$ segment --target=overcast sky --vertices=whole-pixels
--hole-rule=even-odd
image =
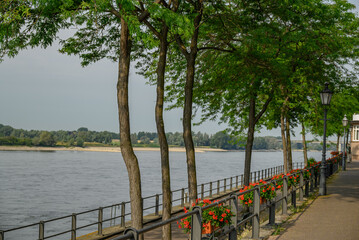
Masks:
[[[104,130],[118,132],[119,127],[118,122],[116,91],[117,74],[118,70],[117,64],[106,60],[98,62],[82,69],[78,57],[71,57],[57,53],[58,45],[45,49],[36,48],[23,51],[13,59],[6,59],[0,65],[0,123],[22,129],[51,130],[75,130],[81,127],[86,127],[92,130],[100,131]],[[155,97],[155,87],[147,85],[143,77],[135,74],[136,70],[132,68],[130,79],[130,110],[131,132],[146,131],[156,132],[154,117]],[[181,117],[183,112],[179,109],[165,112],[165,127],[168,132],[182,131]],[[207,122],[199,126],[194,126],[192,130],[211,133],[226,129],[226,125],[219,125],[215,122]],[[280,130],[264,131],[259,135],[267,135],[280,136]],[[359,0],[351,1],[359,7]],[[296,138],[300,138],[298,133]]]

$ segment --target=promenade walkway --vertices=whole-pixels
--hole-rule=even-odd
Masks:
[[[306,210],[291,217],[287,223],[283,226],[285,230],[282,230],[280,235],[269,237],[269,240],[294,240],[298,239],[315,240],[359,240],[359,161],[354,161],[347,165],[347,171],[342,171],[327,182],[327,196],[320,196],[312,202]]]

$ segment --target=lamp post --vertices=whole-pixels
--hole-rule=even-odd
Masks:
[[[346,139],[345,134],[345,127],[346,127],[348,123],[348,120],[345,114],[344,117],[342,121],[343,126],[344,126],[343,145],[344,145],[343,147],[343,151],[342,166],[342,170],[345,171],[346,169],[346,155],[345,157],[346,151],[346,144],[345,137]]]
[[[324,126],[323,141],[323,145],[322,158],[320,170],[320,179],[319,194],[322,195],[326,195],[326,131],[327,111],[327,106],[329,106],[333,93],[328,87],[329,83],[325,83],[325,87],[323,91],[320,92],[321,102],[324,107]]]
[[[348,162],[350,163],[351,161],[351,144],[350,146],[348,143],[350,142],[348,140],[347,146],[348,145],[349,145],[349,150],[348,154],[349,154]],[[352,127],[350,124],[349,129],[349,133],[348,133],[350,141],[351,143],[352,131]]]

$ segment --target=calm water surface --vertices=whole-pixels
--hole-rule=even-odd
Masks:
[[[113,204],[129,200],[127,172],[120,153],[92,152],[60,151],[48,152],[0,151],[0,230],[4,230],[70,214]],[[197,174],[198,182],[203,183],[242,174],[244,167],[244,152],[206,152],[196,154]],[[161,192],[160,152],[155,151],[139,151],[135,153],[139,160],[141,175],[143,196],[149,196]],[[170,152],[171,182],[172,190],[187,187],[187,179],[185,153]],[[282,165],[282,152],[253,152],[252,171],[260,170],[266,168]],[[36,239],[38,229],[36,228],[26,235],[7,234],[5,239]],[[303,152],[293,152],[293,162],[303,162]],[[321,152],[308,152],[309,156],[320,160]],[[71,226],[64,222],[65,231]],[[35,234],[33,238],[27,237],[31,234]],[[69,239],[68,235],[63,239]]]

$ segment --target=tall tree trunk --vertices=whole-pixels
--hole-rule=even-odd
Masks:
[[[195,72],[195,63],[197,55],[198,50],[197,46],[198,44],[199,30],[203,12],[203,0],[197,0],[194,4],[197,15],[194,20],[194,32],[191,39],[190,52],[188,52],[184,44],[178,35],[176,39],[180,47],[181,52],[182,52],[186,59],[187,65],[186,74],[185,91],[185,95],[183,115],[183,135],[186,152],[188,181],[189,197],[190,203],[194,203],[197,197],[197,180],[196,173],[195,152],[192,135],[191,125],[192,115],[193,91]]]
[[[244,185],[247,186],[249,185],[251,179],[250,178],[251,159],[253,143],[254,139],[255,121],[255,101],[254,97],[251,97],[250,101],[249,112],[249,124],[247,132],[247,138],[245,155],[245,159],[244,178]]]
[[[289,171],[293,170],[292,154],[291,141],[290,124],[290,120],[287,114],[286,121],[286,131],[287,147],[287,152],[288,158],[287,156],[288,166],[288,171],[291,172]]]
[[[340,140],[341,135],[339,134],[337,134],[337,138],[336,151],[339,152],[339,148]]]
[[[117,88],[118,107],[120,131],[120,142],[121,152],[128,172],[131,206],[132,227],[138,229],[142,229],[143,215],[143,209],[141,189],[141,180],[140,171],[137,158],[134,153],[130,138],[130,124],[129,117],[128,94],[128,85],[130,65],[131,41],[128,26],[125,20],[121,17],[121,31],[120,46],[119,69]]]
[[[156,124],[160,147],[161,159],[162,181],[162,194],[163,192],[162,200],[163,204],[162,215],[162,220],[165,221],[171,217],[171,210],[172,206],[171,201],[170,174],[168,141],[166,137],[165,132],[163,117],[164,93],[165,73],[168,44],[167,40],[168,28],[164,23],[160,34],[161,34],[159,55],[159,59],[157,69],[157,95],[155,111],[155,116]],[[162,240],[171,240],[171,224],[168,224],[162,227]]]
[[[303,122],[301,123],[302,127],[302,133],[301,131],[302,137],[303,150],[304,158],[304,166],[307,166],[308,162],[307,150],[306,139],[305,127]]]
[[[285,136],[286,128],[285,122],[284,118],[285,118],[284,114],[284,110],[282,108],[281,117],[281,132],[282,140],[283,158],[284,172],[285,174],[288,173],[288,168],[287,153],[286,134]]]
[[[191,124],[192,116],[193,87],[194,81],[195,65],[195,61],[196,55],[191,54],[187,61],[187,72],[185,88],[185,98],[183,116],[183,133],[184,141],[186,152],[187,165],[188,181],[189,197],[190,203],[196,202],[197,194],[197,183],[196,170],[195,155],[195,151],[192,136]]]

